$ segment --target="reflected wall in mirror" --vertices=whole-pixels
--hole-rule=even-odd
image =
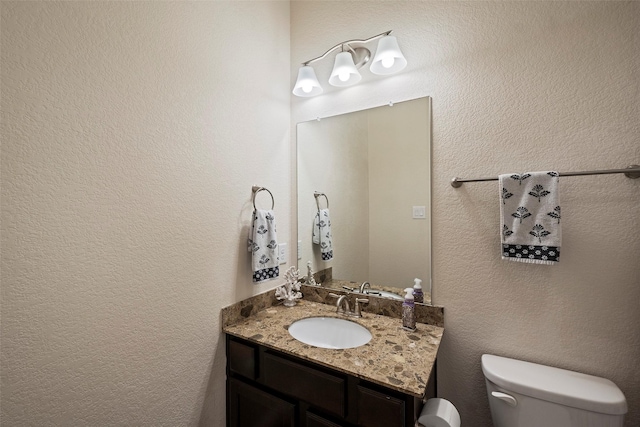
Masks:
[[[428,97],[297,124],[297,181],[299,258],[298,265],[301,276],[306,274],[308,260],[314,272],[325,271],[323,286],[358,288],[365,281],[370,282],[374,290],[388,291],[393,295],[403,295],[402,289],[413,286],[415,277],[422,279],[426,302],[430,302],[431,258],[430,176],[431,172],[431,99]],[[320,245],[312,242],[313,227],[318,208],[314,192],[325,193],[329,203],[331,238],[334,258],[323,262]],[[318,198],[321,210],[327,208],[325,198]],[[324,231],[320,236],[326,238]]]

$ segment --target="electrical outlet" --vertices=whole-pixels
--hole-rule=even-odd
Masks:
[[[424,206],[413,206],[413,219],[426,219],[426,207]]]
[[[287,258],[287,253],[286,249],[287,247],[287,243],[280,243],[279,245],[278,243],[279,257],[279,264],[285,264],[287,263],[286,256]]]

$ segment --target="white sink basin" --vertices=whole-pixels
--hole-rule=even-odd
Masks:
[[[404,301],[403,297],[397,294],[390,292],[379,290],[372,290],[370,291],[364,291],[368,294],[381,297],[390,298],[396,300]]]
[[[327,317],[313,317],[299,320],[293,323],[288,328],[289,334],[299,341],[312,346],[324,348],[337,349],[345,349],[358,347],[367,343],[371,340],[372,336],[368,329],[354,322],[343,319]]]

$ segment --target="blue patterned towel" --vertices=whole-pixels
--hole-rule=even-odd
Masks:
[[[558,186],[559,174],[553,170],[548,172],[529,172],[521,174],[504,174],[499,176],[501,241],[502,245],[502,259],[529,263],[546,264],[556,264],[559,260],[559,252],[561,244],[560,207],[558,193]]]
[[[328,209],[319,209],[314,219],[314,224],[312,234],[312,239],[313,243],[319,245],[323,261],[328,261],[333,258],[332,237],[330,215]]]
[[[276,232],[276,224],[273,210],[266,210],[256,209],[253,213],[253,217],[251,233],[248,242],[248,251],[252,253],[252,258],[251,262],[253,274],[253,282],[261,282],[270,279],[275,278],[279,276],[279,267],[278,246]]]

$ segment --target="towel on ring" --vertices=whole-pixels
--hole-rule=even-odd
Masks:
[[[313,243],[319,245],[321,250],[322,260],[327,261],[331,260],[333,256],[331,225],[329,209],[319,209],[314,219],[314,224],[312,234],[312,239]]]
[[[529,263],[546,264],[554,264],[558,262],[561,243],[560,208],[558,193],[559,174],[555,171],[543,172],[529,172],[522,174],[504,174],[499,176],[501,241],[502,245],[502,259]]]
[[[253,274],[253,282],[261,282],[270,279],[275,278],[279,276],[279,267],[278,246],[276,232],[276,224],[273,210],[268,210],[256,209],[253,213],[253,217],[251,233],[248,242],[248,251],[252,253],[252,258],[251,262]]]

